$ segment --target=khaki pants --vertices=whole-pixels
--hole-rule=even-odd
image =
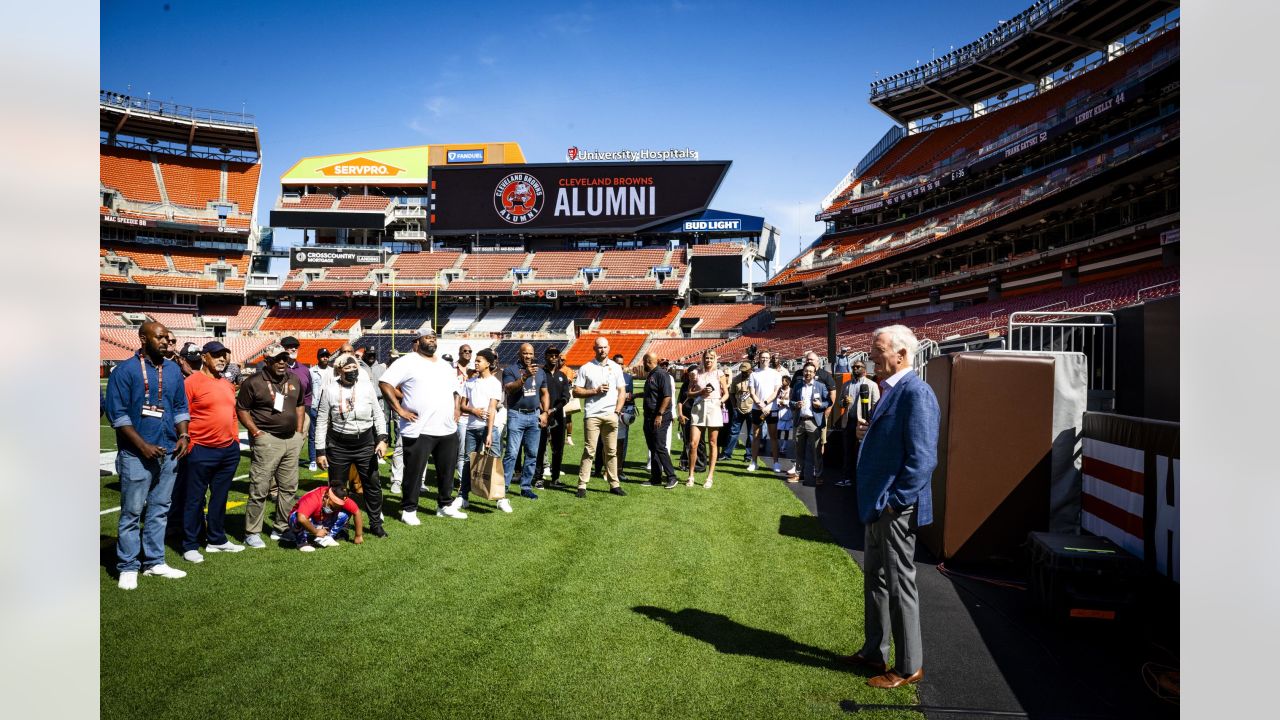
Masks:
[[[299,483],[299,454],[307,436],[305,432],[295,433],[291,438],[283,439],[265,432],[252,442],[248,499],[245,514],[245,535],[261,533],[264,523],[265,503],[269,497],[275,506],[273,529],[280,534],[288,530],[288,516],[295,502]]]
[[[610,487],[619,487],[617,468],[617,457],[618,415],[611,412],[609,416],[584,418],[585,434],[583,452],[579,476],[578,489],[586,488],[592,469],[597,441],[601,436],[604,453],[604,476]]]

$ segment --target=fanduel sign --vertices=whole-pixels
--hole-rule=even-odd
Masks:
[[[449,150],[447,153],[447,163],[453,164],[472,163],[484,163],[484,149],[466,149],[464,150]]]

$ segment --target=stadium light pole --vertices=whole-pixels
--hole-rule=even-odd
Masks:
[[[439,285],[442,270],[437,270],[433,287],[433,329],[437,332],[439,332],[438,325],[438,299]]]
[[[392,294],[391,299],[391,319],[392,323],[391,334],[391,352],[395,352],[395,333],[396,325],[395,316],[396,294],[396,270],[391,270],[390,277]]]

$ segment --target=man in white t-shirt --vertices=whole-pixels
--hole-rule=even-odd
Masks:
[[[413,351],[394,362],[381,377],[380,386],[398,419],[400,435],[403,439],[405,463],[404,476],[411,479],[403,489],[401,520],[409,525],[421,525],[416,515],[421,488],[416,479],[422,477],[429,459],[434,463],[438,485],[438,516],[465,519],[467,515],[461,511],[462,498],[453,499],[455,465],[458,453],[457,421],[460,414],[458,375],[451,364],[436,356],[437,342],[435,331],[429,327],[421,331],[413,346]]]
[[[610,487],[609,493],[621,496],[627,494],[621,489],[618,474],[617,443],[619,417],[625,402],[625,380],[621,366],[609,359],[609,343],[606,337],[597,337],[594,344],[595,358],[579,368],[574,384],[573,396],[582,399],[585,435],[576,496],[582,498],[586,496],[586,489],[593,463],[597,440],[602,438],[604,457],[604,476]]]
[[[751,375],[747,383],[753,405],[751,416],[752,426],[752,460],[746,471],[755,471],[760,457],[759,444],[762,427],[767,427],[768,438],[772,448],[773,472],[780,472],[778,435],[777,426],[777,397],[782,385],[782,373],[772,366],[772,354],[766,351],[758,354],[758,367]]]

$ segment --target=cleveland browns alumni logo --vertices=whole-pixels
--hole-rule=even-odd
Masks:
[[[542,184],[530,174],[521,172],[508,175],[497,184],[494,195],[494,208],[498,215],[506,222],[517,225],[529,223],[539,215],[544,205],[545,195]]]

